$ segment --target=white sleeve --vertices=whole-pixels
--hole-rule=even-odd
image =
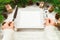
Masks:
[[[53,26],[46,26],[45,30],[46,36],[48,39],[49,40],[59,40],[59,39],[58,35],[56,31],[57,29]]]
[[[3,36],[2,40],[13,40],[13,36],[14,32],[12,29],[7,29],[3,30]]]

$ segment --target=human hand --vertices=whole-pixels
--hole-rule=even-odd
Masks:
[[[14,29],[14,23],[12,22],[6,22],[2,27],[3,31],[5,29]]]
[[[55,26],[56,23],[55,23],[53,19],[47,18],[45,20],[45,25],[47,26],[51,25]]]

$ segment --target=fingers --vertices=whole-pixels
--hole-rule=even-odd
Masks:
[[[8,27],[8,23],[10,22],[6,22],[2,27],[3,28],[7,28]]]
[[[2,30],[6,27],[2,26]]]
[[[55,25],[56,24],[53,19],[47,18],[44,20],[46,21],[45,24],[46,26],[51,25]]]
[[[10,27],[13,28],[14,28],[14,22],[11,22]]]
[[[50,25],[50,24],[49,20],[51,19],[47,18],[45,20],[45,24],[46,26]]]
[[[50,19],[50,23],[51,25],[55,25],[55,23],[53,19]]]
[[[3,25],[6,26],[10,23],[8,22],[7,22]]]
[[[6,22],[2,27],[2,29],[13,29],[14,27],[14,22]],[[9,26],[9,24],[10,24],[10,25]]]
[[[14,22],[11,22],[10,26],[14,26]]]

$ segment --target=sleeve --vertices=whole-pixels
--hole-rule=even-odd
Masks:
[[[56,31],[57,29],[53,26],[46,26],[45,30],[46,36],[48,39],[49,40],[59,40],[59,39],[58,35]]]
[[[14,32],[12,29],[7,29],[3,30],[3,36],[2,40],[13,40],[13,36]]]

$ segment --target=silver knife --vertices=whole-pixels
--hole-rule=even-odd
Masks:
[[[16,9],[14,13],[14,15],[12,21],[14,21],[17,15],[18,7],[16,4]],[[3,25],[7,22],[3,22],[2,25]],[[11,22],[10,21],[8,25],[10,26]]]

